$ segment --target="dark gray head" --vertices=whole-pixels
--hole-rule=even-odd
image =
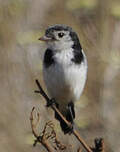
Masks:
[[[53,49],[62,50],[71,48],[71,47],[75,49],[81,49],[81,47],[78,36],[77,35],[72,29],[71,27],[64,25],[56,24],[58,25],[54,25],[47,28],[45,32],[45,37],[44,35],[41,39],[40,37],[40,40],[46,41],[46,42],[48,46],[49,47]]]

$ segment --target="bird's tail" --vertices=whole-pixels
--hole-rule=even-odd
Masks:
[[[74,105],[73,102],[70,102],[66,108],[66,110],[65,114],[62,114],[65,116],[66,120],[70,122],[72,125],[73,123],[73,121],[75,117]],[[71,132],[71,128],[68,127],[68,126],[60,116],[55,112],[55,117],[58,121],[59,120],[61,128],[65,135],[66,134],[68,133]]]

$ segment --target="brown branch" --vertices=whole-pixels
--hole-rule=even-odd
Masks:
[[[82,149],[79,147],[77,151],[78,152],[82,152]]]
[[[52,142],[55,144],[54,149],[58,150],[56,149],[63,150],[64,150],[68,147],[66,145],[62,144],[58,138],[54,128],[54,124],[51,122],[49,123],[48,124],[48,125],[51,129],[51,131],[49,135],[48,134],[48,138],[52,139]]]
[[[46,128],[47,124],[45,126],[41,136],[36,132],[36,130],[39,120],[39,113],[37,113],[37,119],[36,123],[32,122],[34,121],[33,114],[35,108],[34,106],[31,112],[30,119],[32,131],[33,134],[36,139],[33,145],[35,146],[38,142],[42,144],[47,150],[49,152],[53,152],[53,150],[51,146],[47,140],[46,136],[45,135]]]
[[[48,152],[52,152],[54,147],[55,150],[64,150],[68,147],[66,145],[62,144],[58,138],[54,128],[54,124],[50,121],[46,122],[46,123],[43,130],[41,134],[39,135],[36,130],[37,129],[40,118],[40,116],[38,112],[37,114],[37,118],[35,123],[34,120],[35,122],[33,115],[33,113],[35,109],[35,107],[33,107],[33,108],[30,115],[30,119],[32,131],[33,134],[36,139],[33,145],[34,145],[35,147],[38,142],[42,144],[48,151]],[[50,142],[51,140],[54,145],[51,146],[49,142],[48,143],[48,139]]]
[[[93,152],[91,149],[80,136],[78,132],[75,130],[73,130],[73,134],[79,141],[86,150],[88,152]],[[38,80],[36,80],[36,83],[39,89],[39,91],[35,91],[36,93],[40,93],[45,99],[47,103],[47,106],[49,102],[50,104],[51,100],[44,91],[41,86]],[[69,127],[71,127],[71,125],[64,117],[53,103],[50,107],[61,117],[68,126]]]

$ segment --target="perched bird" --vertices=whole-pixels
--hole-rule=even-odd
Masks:
[[[79,99],[84,88],[85,82],[86,82],[87,72],[87,60],[80,43],[77,35],[70,26],[62,25],[57,24],[59,25],[54,25],[47,28],[43,37],[39,38],[39,40],[44,41],[46,42],[47,46],[47,48],[44,55],[43,66],[43,75],[44,79],[49,95],[53,98],[54,98],[57,103],[57,106],[59,110],[72,125],[75,117],[74,102]],[[70,128],[68,128],[65,122],[55,113],[55,118],[59,120],[62,129],[65,134],[70,132]]]

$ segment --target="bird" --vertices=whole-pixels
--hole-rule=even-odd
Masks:
[[[69,26],[61,24],[56,24],[48,27],[45,31],[45,32],[44,36],[40,37],[39,40],[44,41],[46,44],[46,49],[44,54],[43,63],[43,78],[48,92],[51,98],[54,98],[56,102],[56,105],[59,110],[67,120],[69,122],[74,126],[75,112],[75,101],[79,100],[82,93],[83,92],[87,77],[87,61],[86,56],[84,52],[80,43],[79,38],[76,32]],[[61,128],[64,133],[64,134],[71,133],[74,127],[70,128],[69,128],[67,124],[63,121],[59,115],[55,112],[55,117],[60,123]]]

